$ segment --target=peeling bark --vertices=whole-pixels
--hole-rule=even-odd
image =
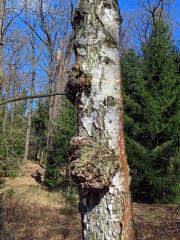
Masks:
[[[70,158],[69,156],[71,176],[79,184],[80,208],[82,220],[83,239],[88,240],[133,240],[134,238],[132,217],[131,200],[129,189],[129,177],[127,161],[125,151],[123,128],[123,114],[121,78],[119,55],[119,36],[121,20],[117,0],[79,0],[76,8],[74,20],[74,48],[76,59],[76,63],[72,69],[67,87],[68,96],[72,102],[76,103],[78,108],[78,121],[79,136],[71,141]]]

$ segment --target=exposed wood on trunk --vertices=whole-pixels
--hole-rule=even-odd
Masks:
[[[97,0],[93,1],[85,0],[79,0],[76,8],[74,20],[74,47],[76,59],[76,63],[72,69],[66,89],[69,94],[67,94],[71,101],[77,104],[79,121],[79,136],[71,141],[72,146],[70,151],[69,162],[70,160],[69,170],[73,179],[79,184],[80,206],[82,221],[83,239],[88,240],[96,239],[99,240],[134,240],[133,224],[131,202],[131,198],[129,188],[129,174],[125,150],[124,137],[123,111],[122,96],[121,76],[119,54],[119,36],[121,20],[117,0]],[[116,166],[116,159],[120,160],[117,168]]]
[[[63,82],[63,77],[62,73],[63,67],[63,49],[64,51],[62,44],[61,47],[58,52],[57,63],[58,63],[57,70],[57,80],[56,80],[53,88],[53,92],[59,91],[57,92],[62,92],[64,91]],[[55,122],[58,120],[59,113],[61,102],[61,96],[56,95],[55,97],[54,95],[53,102],[52,117],[52,121],[56,121]]]
[[[56,80],[53,88],[53,92],[64,92],[65,90],[65,86],[67,81],[68,69],[72,53],[73,41],[72,36],[70,36],[68,42],[66,49],[66,52],[65,49],[65,42],[63,42],[60,44],[60,48],[58,52],[57,63],[57,80]],[[63,96],[57,95],[53,97],[53,106],[52,117],[53,121],[57,122],[60,113],[62,97]],[[63,52],[65,51],[65,53]]]

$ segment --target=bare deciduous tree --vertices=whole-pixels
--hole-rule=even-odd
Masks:
[[[5,44],[5,36],[7,32],[13,23],[16,18],[21,15],[21,14],[23,10],[23,5],[21,9],[19,9],[15,8],[15,4],[12,0],[12,2],[9,2],[5,0],[0,0],[0,102],[2,102],[3,98],[3,94],[6,99],[9,97],[9,92],[10,88],[9,83],[5,81],[5,78],[3,72],[3,55]],[[4,131],[6,127],[7,111],[7,106],[4,106],[4,117],[2,129]],[[2,118],[2,108],[0,108],[0,114]]]
[[[35,89],[36,72],[37,64],[36,50],[35,45],[35,35],[34,31],[32,31],[28,34],[29,36],[29,40],[32,53],[31,59],[32,65],[31,84],[30,91],[32,96],[34,95]],[[29,150],[30,136],[31,132],[32,118],[32,109],[33,99],[30,99],[29,104],[28,114],[27,123],[27,129],[25,143],[24,160],[25,162],[28,158]]]
[[[58,119],[60,106],[60,96],[53,96],[53,92],[62,92],[64,88],[64,83],[67,72],[71,54],[72,46],[71,35],[69,35],[70,29],[69,25],[71,18],[71,12],[72,11],[68,12],[68,4],[64,4],[60,1],[58,4],[52,3],[52,5],[50,0],[45,2],[43,0],[39,0],[37,5],[34,10],[31,5],[27,5],[27,9],[28,15],[20,18],[24,22],[26,26],[34,32],[38,40],[43,44],[44,48],[42,59],[44,58],[44,65],[41,60],[40,68],[47,74],[48,80],[48,94],[50,95],[49,100],[49,117],[47,139],[47,151],[52,145],[52,141],[55,130],[56,124]],[[34,15],[38,24],[37,28],[33,28],[31,20],[33,14]]]
[[[148,0],[144,1],[140,0],[138,1],[140,8],[137,15],[136,13],[133,20],[135,21],[131,21],[131,27],[130,27],[134,34],[135,39],[136,39],[141,43],[145,42],[147,41],[151,30],[154,23],[154,21],[161,19],[162,17],[167,18],[169,18],[169,9],[170,5],[172,5],[174,1],[172,0]]]

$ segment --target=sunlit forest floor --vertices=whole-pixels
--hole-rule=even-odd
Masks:
[[[44,169],[34,162],[28,161],[24,168],[22,176],[12,179],[6,178],[5,187],[0,190],[1,201],[0,210],[0,239],[3,240],[61,240],[65,239],[70,240],[74,240],[81,239],[81,234],[80,217],[77,206],[78,201],[76,197],[69,199],[65,193],[58,192],[49,192],[40,185],[35,179],[36,171],[40,172],[43,177]]]
[[[4,187],[0,191],[0,240],[77,240],[81,240],[81,236],[80,215],[78,211],[78,199],[76,195],[70,196],[63,192],[48,192],[40,183],[40,179],[36,178],[37,172],[42,176],[44,175],[44,169],[35,162],[27,161],[21,176],[13,179],[6,178]],[[174,205],[155,205],[141,204],[133,203],[136,232],[138,240],[180,240],[180,208]]]

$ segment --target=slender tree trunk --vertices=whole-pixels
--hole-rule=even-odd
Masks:
[[[11,105],[11,126],[14,120],[14,114],[15,104],[14,101]]]
[[[45,164],[47,168],[48,158],[50,157],[53,150],[53,140],[54,130],[53,115],[54,97],[55,96],[50,96],[49,99],[49,104],[48,117],[49,115],[48,124],[47,138],[46,143],[46,149]],[[49,66],[50,64],[49,73],[49,93],[53,93],[53,86],[55,78],[55,65],[53,57],[53,53],[50,47],[49,51],[50,59]],[[46,173],[46,168],[45,171]]]
[[[29,105],[29,109],[27,123],[27,128],[25,144],[24,159],[25,162],[28,159],[29,151],[30,138],[31,134],[32,116],[32,109],[33,99],[31,99]],[[33,31],[32,33],[32,40],[30,40],[32,51],[32,68],[33,66],[32,73],[31,90],[31,95],[34,95],[35,82],[36,78],[36,67],[37,63],[36,63],[35,46],[35,36]]]
[[[3,82],[3,65],[2,61],[3,57],[3,44],[1,38],[0,40],[0,101],[2,101],[2,96]]]
[[[0,42],[0,97],[2,101],[2,90],[3,76],[3,66],[2,62],[3,54],[3,44],[1,39]]]
[[[57,71],[58,71],[57,79],[55,83],[53,88],[53,92],[62,92],[64,91],[63,80],[62,72],[63,68],[63,45],[61,49],[59,49],[58,54],[57,63],[58,61],[58,67]],[[52,120],[54,123],[57,122],[58,119],[61,106],[61,104],[62,96],[54,96],[53,101],[52,118]]]
[[[64,92],[66,81],[67,83],[67,73],[71,55],[72,49],[72,39],[70,36],[69,40],[69,44],[68,42],[66,52],[64,55],[65,48],[65,44],[63,41],[62,44],[61,44],[58,52],[57,61],[57,77],[56,81],[53,82],[53,88],[52,86],[53,92]],[[52,104],[51,117],[51,121],[52,135],[54,131],[55,133],[56,127],[56,126],[60,113],[61,109],[61,105],[63,97],[59,95],[52,97]]]
[[[53,99],[54,97],[52,96],[50,97],[49,98],[49,109],[48,114],[49,118],[48,123],[48,129],[47,138],[46,147],[47,155],[52,145],[53,131],[53,124],[52,120],[53,106]],[[50,91],[51,93],[53,92],[51,91]]]
[[[28,117],[27,122],[27,127],[26,136],[25,145],[24,158],[24,162],[26,162],[28,158],[29,153],[29,149],[30,137],[31,131],[32,115],[32,102],[34,101],[30,100],[29,105]]]
[[[5,104],[4,107],[4,113],[3,120],[2,131],[5,132],[7,127],[8,113],[8,104]],[[4,98],[9,99],[10,91],[10,81],[6,81],[6,92],[5,96],[7,96]]]
[[[2,130],[2,132],[5,132],[6,130],[7,125],[8,111],[8,104],[5,104],[4,106],[3,117]],[[8,99],[8,96],[5,98]]]
[[[74,28],[75,40],[74,47],[76,59],[76,63],[72,69],[67,86],[67,94],[70,100],[78,105],[79,127],[79,136],[72,139],[69,155],[69,166],[71,175],[75,182],[79,184],[80,208],[82,220],[83,240],[134,240],[131,198],[129,187],[130,182],[124,141],[122,92],[119,53],[119,35],[121,20],[117,0],[79,0],[76,8],[74,20]]]
[[[13,66],[11,70],[12,70],[12,84],[11,82],[12,86],[13,96],[16,97],[17,95],[17,83],[16,68],[16,63],[15,66]],[[11,124],[13,128],[13,123],[15,115],[16,106],[17,106],[16,102],[12,102],[11,105]]]
[[[53,142],[54,136],[56,132],[58,119],[61,111],[61,105],[63,97],[59,95],[56,96],[50,97],[49,102],[49,114],[48,131],[46,149],[46,154],[45,159],[46,163],[45,176],[45,180],[48,173],[48,164],[52,162],[52,158],[54,149]],[[68,69],[69,64],[71,55],[72,45],[71,39],[70,38],[69,42],[65,56],[64,55],[64,44],[61,45],[61,49],[59,49],[57,59],[58,66],[57,67],[57,78],[55,82],[53,82],[52,88],[52,92],[56,92],[61,91],[59,92],[64,92],[65,86],[66,76]]]
[[[68,64],[69,66],[70,56],[69,48],[64,60],[64,53],[63,55],[64,47],[63,45],[61,49],[59,49],[57,61],[58,62],[57,73],[57,79],[54,79],[55,73],[55,68],[53,58],[51,58],[50,69],[50,83],[49,88],[51,92],[64,92],[65,84],[64,85],[65,77],[66,73],[67,75]],[[47,150],[49,156],[52,150],[53,152],[53,139],[56,128],[57,123],[60,112],[60,111],[62,96],[53,96],[49,98],[49,120],[48,125],[47,144]],[[71,44],[68,46],[71,47]]]
[[[4,16],[5,6],[5,2],[2,0],[0,0],[0,102],[2,102],[3,90],[3,38],[4,22]],[[2,120],[2,107],[0,107],[0,117]]]
[[[55,92],[64,92],[66,83],[67,81],[67,76],[68,68],[72,51],[72,39],[70,36],[69,41],[69,42],[67,46],[66,52],[64,55],[65,43],[62,43],[58,52],[57,63],[58,61],[57,74],[57,79],[54,85],[53,90]],[[61,109],[61,105],[63,97],[56,95],[58,96],[54,96],[53,100],[52,119],[53,122],[56,123],[59,117],[59,116]]]

